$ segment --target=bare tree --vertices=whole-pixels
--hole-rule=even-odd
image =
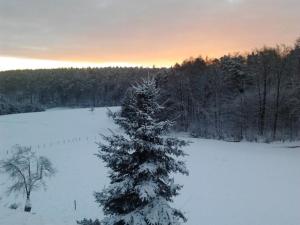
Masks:
[[[20,146],[16,145],[14,149],[12,156],[4,160],[0,160],[0,168],[2,172],[6,173],[11,180],[11,184],[8,188],[8,193],[17,192],[23,192],[26,196],[26,201],[24,211],[29,212],[31,211],[31,205],[30,198],[32,190],[36,190],[42,186],[45,188],[46,184],[44,179],[53,175],[54,175],[55,171],[49,159],[45,157],[41,156],[37,156],[31,149],[31,147]]]
[[[274,114],[272,136],[273,140],[276,140],[278,127],[278,122],[280,114],[280,109],[282,106],[287,104],[280,104],[283,97],[286,93],[285,89],[288,89],[287,84],[288,80],[288,74],[292,72],[290,70],[291,66],[289,65],[290,57],[288,57],[288,55],[291,51],[287,46],[281,45],[283,46],[277,46],[276,52],[277,52],[275,60],[274,70],[275,68],[274,74],[272,78],[275,84],[274,86],[275,92],[274,98],[275,96],[274,103]]]

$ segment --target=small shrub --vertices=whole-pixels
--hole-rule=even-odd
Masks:
[[[11,209],[15,210],[19,207],[18,204],[14,203],[13,203],[8,207]]]
[[[82,225],[100,225],[100,222],[97,218],[94,222],[92,219],[88,219],[84,218],[83,220],[79,221],[77,221],[77,224]]]
[[[2,97],[2,99],[0,96],[0,115],[14,114],[18,113],[37,112],[45,111],[45,110],[42,106],[38,104],[24,103],[10,102],[6,99]]]

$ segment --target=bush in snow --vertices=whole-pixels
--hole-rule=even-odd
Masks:
[[[13,203],[8,207],[11,209],[15,210],[19,207],[17,203]]]
[[[0,95],[0,115],[4,115],[11,114],[19,113],[36,112],[40,112],[45,110],[40,104],[22,103],[13,102],[9,102],[7,99]]]
[[[105,218],[101,221],[105,225],[177,225],[186,221],[184,214],[179,210],[171,207],[169,202],[172,202],[173,197],[177,195],[182,186],[174,183],[174,179],[169,176],[174,173],[188,174],[186,167],[184,162],[176,159],[185,155],[181,148],[188,144],[185,141],[165,136],[173,124],[170,120],[160,121],[158,116],[164,108],[158,104],[159,91],[153,79],[147,79],[132,88],[125,99],[120,112],[115,113],[111,113],[114,122],[124,129],[125,135],[114,134],[104,137],[106,143],[99,143],[100,152],[96,155],[103,160],[110,169],[109,176],[111,180],[110,185],[101,192],[95,194],[96,201],[103,207]]]
[[[31,211],[31,207],[30,198],[32,191],[37,189],[42,186],[46,187],[45,178],[52,176],[55,172],[51,162],[48,158],[41,156],[37,157],[33,151],[31,151],[31,147],[15,146],[12,156],[6,159],[0,161],[0,170],[8,175],[12,182],[8,189],[8,193],[17,192],[23,192],[26,196],[26,202],[24,211],[29,212]]]
[[[77,224],[82,225],[100,225],[100,222],[97,218],[94,222],[93,220],[84,218],[83,220],[79,221],[77,221]]]

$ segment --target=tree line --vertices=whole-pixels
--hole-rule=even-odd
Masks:
[[[119,105],[123,95],[131,82],[137,80],[141,77],[156,73],[159,69],[137,68],[127,68],[110,67],[106,68],[85,68],[81,69],[73,68],[51,69],[31,70],[25,70],[5,71],[0,73],[0,93],[3,99],[11,103],[18,104],[16,103],[39,104],[47,108],[54,107],[62,107],[67,106],[71,107],[98,106],[112,106]]]
[[[73,68],[65,69],[33,70],[6,71],[0,73],[0,106],[4,100],[14,105],[23,103],[43,106],[44,108],[63,106],[83,107],[106,106],[115,106],[120,104],[130,84],[149,76],[155,77],[156,82],[162,93],[161,101],[166,107],[161,116],[166,118],[176,120],[176,130],[190,132],[193,136],[238,141],[244,139],[252,141],[294,140],[299,139],[300,121],[300,39],[298,39],[292,47],[281,45],[274,47],[265,47],[254,50],[247,54],[238,54],[226,55],[217,59],[191,58],[170,68],[117,68],[119,67],[77,69]]]
[[[299,139],[300,117],[300,38],[293,48],[282,46],[271,48],[266,47],[254,51],[246,55],[228,55],[212,60],[200,58],[187,60],[179,65],[175,65],[168,75],[160,75],[160,84],[166,95],[171,100],[170,105],[175,106],[171,112],[178,121],[177,126],[179,130],[189,131],[196,136],[237,141],[244,139],[255,141],[292,140]]]

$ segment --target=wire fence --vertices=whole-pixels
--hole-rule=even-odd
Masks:
[[[31,147],[32,150],[36,151],[49,148],[52,148],[65,145],[69,145],[77,143],[92,142],[96,142],[99,138],[99,136],[95,135],[93,136],[88,136],[74,137],[57,140],[53,141],[35,144],[34,145],[28,144],[16,144],[18,145],[22,145],[26,146]],[[2,152],[4,152],[7,154],[9,154],[10,150],[11,149],[6,149]]]

